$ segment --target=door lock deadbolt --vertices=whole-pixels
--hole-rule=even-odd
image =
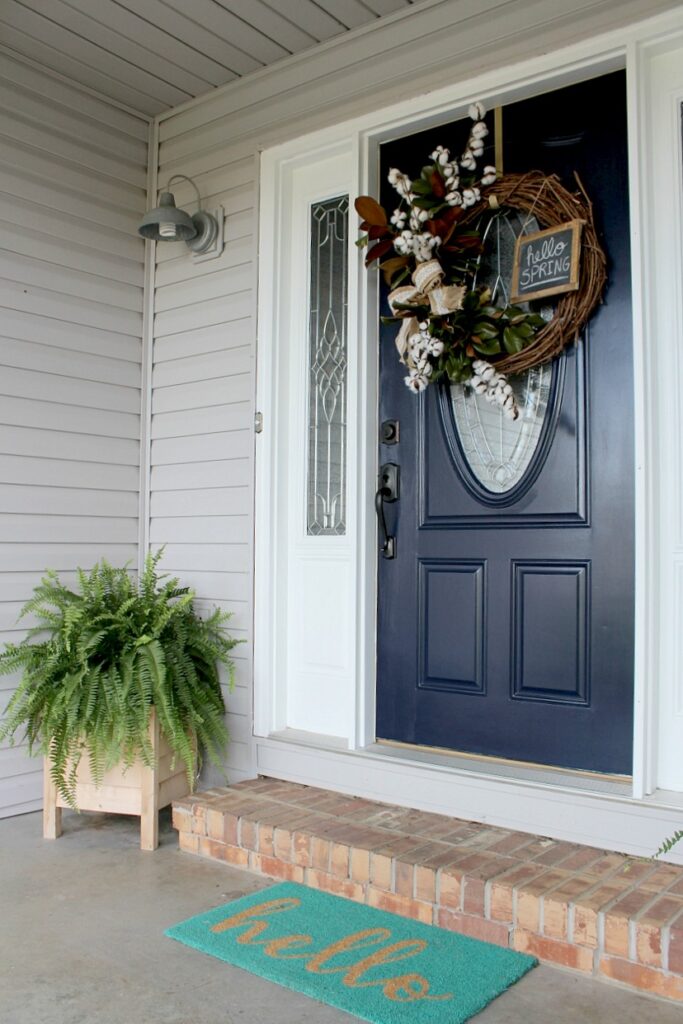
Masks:
[[[380,428],[380,440],[382,444],[389,445],[396,445],[399,441],[399,421],[397,420],[389,419],[382,422]]]

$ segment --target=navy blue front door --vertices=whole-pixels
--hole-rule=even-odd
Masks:
[[[581,339],[544,373],[527,382],[530,405],[548,406],[530,433],[522,461],[515,466],[493,465],[476,416],[446,387],[433,386],[417,398],[403,384],[391,328],[382,329],[379,420],[399,420],[399,444],[380,444],[379,460],[400,466],[400,499],[385,507],[388,529],[396,535],[396,558],[379,558],[377,738],[536,763],[619,774],[631,773],[633,700],[633,468],[630,282],[624,74],[616,73],[504,108],[504,160],[507,173],[532,169],[558,173],[569,188],[576,169],[594,202],[596,220],[610,265],[606,296]],[[412,176],[438,142],[456,149],[467,130],[456,123],[383,146],[382,176],[394,165]]]

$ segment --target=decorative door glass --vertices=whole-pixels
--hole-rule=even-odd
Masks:
[[[493,405],[466,385],[451,385],[452,411],[461,450],[474,477],[488,491],[494,494],[503,494],[513,489],[523,478],[532,461],[540,440],[550,397],[553,369],[547,365],[510,377],[520,415],[514,421],[506,418],[501,409]],[[509,302],[515,244],[518,236],[540,230],[536,218],[506,209],[491,218],[483,235],[486,251],[478,277],[478,283],[491,289],[493,302],[503,305]],[[552,307],[539,310],[547,320],[552,316]],[[528,309],[528,304],[520,304],[521,308]]]
[[[311,208],[310,233],[310,283],[309,316],[307,520],[307,534],[312,535],[344,535],[346,530],[346,455],[348,254],[348,194],[313,204]]]

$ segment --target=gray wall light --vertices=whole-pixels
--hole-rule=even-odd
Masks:
[[[192,179],[184,175],[174,175],[169,180],[166,191],[161,192],[158,206],[145,214],[138,228],[138,233],[144,238],[160,242],[169,241],[184,241],[195,257],[209,258],[221,254],[223,243],[223,214],[222,209],[213,214],[202,209],[199,190]],[[178,180],[190,182],[197,194],[197,213],[190,214],[176,207],[174,196],[170,190],[171,185]]]

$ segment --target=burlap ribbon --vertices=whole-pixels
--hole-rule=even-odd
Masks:
[[[419,333],[419,325],[417,319],[411,315],[403,319],[400,329],[396,337],[395,342],[401,364],[408,365],[408,361],[405,356],[410,347],[410,338]]]
[[[438,260],[434,259],[418,264],[412,276],[413,286],[405,285],[395,289],[387,297],[394,316],[407,319],[414,318],[414,310],[410,308],[397,308],[398,306],[409,307],[429,306],[433,315],[444,315],[461,309],[466,290],[465,285],[443,285],[444,272]],[[405,336],[404,324],[398,336]]]

